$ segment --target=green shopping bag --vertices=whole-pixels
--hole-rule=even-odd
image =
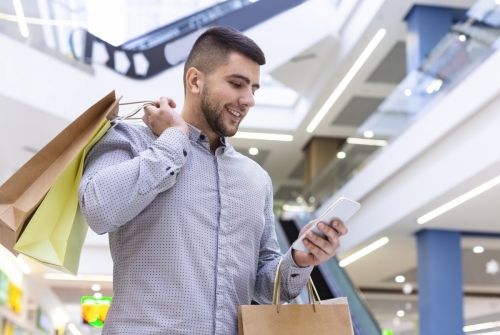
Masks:
[[[105,119],[87,144],[77,155],[52,186],[26,227],[14,247],[16,251],[41,262],[50,267],[72,274],[77,275],[82,247],[87,234],[88,226],[78,205],[78,187],[82,176],[84,159],[92,147],[103,137],[110,127],[110,121]]]

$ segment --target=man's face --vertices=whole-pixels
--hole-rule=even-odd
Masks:
[[[236,52],[231,52],[228,63],[219,67],[207,77],[204,83],[200,98],[201,100],[201,109],[208,124],[215,133],[220,136],[232,136],[236,134],[240,123],[254,104],[254,93],[259,88],[260,66],[250,59]]]

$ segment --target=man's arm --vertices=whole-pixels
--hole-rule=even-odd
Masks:
[[[260,304],[270,304],[272,299],[275,275],[278,264],[281,258],[282,283],[281,292],[281,302],[287,302],[299,295],[305,285],[306,285],[313,267],[312,266],[303,268],[297,266],[292,256],[292,251],[290,248],[285,255],[281,256],[275,230],[275,222],[273,210],[273,194],[271,181],[268,175],[268,180],[265,211],[265,218],[266,222],[264,231],[262,236],[259,256],[257,277],[253,299]]]
[[[143,119],[146,124],[158,138],[148,148],[138,135],[125,125],[119,125],[108,132],[104,138],[92,149],[85,161],[85,171],[79,186],[79,200],[82,211],[90,227],[99,234],[113,231],[134,218],[151,203],[159,193],[167,190],[175,184],[179,172],[185,163],[190,151],[189,130],[183,119],[173,110],[175,103],[171,99],[163,97],[157,103],[157,107],[146,107]]]

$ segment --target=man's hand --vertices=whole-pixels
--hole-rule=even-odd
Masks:
[[[176,103],[171,98],[161,97],[159,101],[155,101],[156,107],[148,106],[144,108],[144,112],[143,121],[151,130],[156,136],[160,136],[165,130],[171,127],[177,127],[189,136],[189,129],[186,122],[184,120],[174,109],[176,107]]]
[[[340,221],[332,221],[330,226],[322,222],[319,223],[317,227],[324,233],[326,237],[322,238],[311,231],[307,232],[306,237],[303,241],[304,245],[311,253],[307,253],[297,250],[292,250],[292,255],[296,264],[301,267],[314,266],[325,262],[335,255],[336,251],[340,247],[339,237],[348,233],[348,228]],[[306,231],[314,221],[311,221],[302,229],[299,235]]]

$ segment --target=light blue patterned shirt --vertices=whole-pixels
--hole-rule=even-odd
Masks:
[[[114,264],[113,275],[113,300],[102,334],[237,334],[237,306],[250,304],[252,299],[262,304],[270,304],[272,297],[274,277],[278,261],[282,259],[282,299],[287,302],[297,296],[306,284],[312,268],[299,268],[293,261],[290,249],[283,257],[279,251],[274,224],[272,183],[267,173],[255,162],[239,153],[222,137],[220,147],[212,155],[207,137],[199,130],[191,126],[189,138],[179,129],[169,128],[158,138],[146,127],[121,123],[111,130],[91,151],[86,159],[84,174],[79,189],[80,206],[91,228],[99,234],[109,233],[110,247]]]

